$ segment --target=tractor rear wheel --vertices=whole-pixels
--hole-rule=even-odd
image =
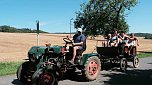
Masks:
[[[89,58],[88,58],[85,64],[85,67],[83,71],[82,69],[82,73],[85,77],[85,79],[91,81],[96,79],[99,73],[101,68],[101,64],[100,60],[97,56],[93,56]]]

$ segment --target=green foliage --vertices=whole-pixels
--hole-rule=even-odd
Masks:
[[[11,74],[12,74],[16,73],[17,69],[21,63],[22,62],[0,62],[0,76]]]
[[[152,36],[146,36],[145,39],[152,39]]]
[[[32,30],[28,28],[16,29],[18,28],[8,26],[6,25],[2,26],[0,26],[0,32],[4,32],[17,33],[37,33],[37,30],[33,29],[35,30]],[[48,33],[46,32],[41,30],[38,32],[43,33]]]
[[[76,12],[76,18],[74,22],[75,28],[77,28],[81,27],[85,31],[86,35],[92,35],[107,34],[112,31],[116,30],[121,31],[126,31],[126,33],[129,29],[129,27],[127,23],[125,18],[127,14],[126,11],[126,10],[130,10],[130,8],[135,6],[137,4],[137,0],[90,0],[87,4],[85,3],[84,2],[81,6],[81,10],[78,12]]]
[[[152,34],[148,33],[135,33],[134,32],[135,36],[140,37],[144,37],[146,39],[152,39]]]

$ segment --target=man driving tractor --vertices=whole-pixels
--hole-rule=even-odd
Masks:
[[[86,48],[86,37],[84,36],[82,28],[79,28],[78,27],[77,32],[73,37],[73,39],[74,43],[72,43],[73,47],[73,55],[72,60],[68,61],[72,64],[74,64],[75,57],[76,57],[77,50],[82,51],[84,51]],[[69,39],[69,38],[68,37],[68,39]]]

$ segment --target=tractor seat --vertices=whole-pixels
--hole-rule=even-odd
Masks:
[[[76,55],[77,56],[82,56],[82,54],[86,49],[86,44],[84,44],[84,46],[82,50],[77,50]]]
[[[87,49],[85,48],[81,49],[83,50],[77,50],[76,52],[76,56],[82,56],[82,53]],[[69,53],[70,51],[73,56],[73,47],[71,45],[69,48]]]
[[[83,50],[77,50],[76,55],[77,56],[82,56],[82,53],[85,51]]]

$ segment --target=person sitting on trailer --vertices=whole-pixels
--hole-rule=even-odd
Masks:
[[[124,31],[120,31],[122,32],[118,35],[119,41],[120,45],[121,44],[125,38],[126,37],[127,37],[126,33]]]
[[[110,45],[111,35],[110,33],[106,36],[104,36],[104,40],[105,39],[103,43],[102,41],[102,46],[107,47],[111,46]]]
[[[138,40],[134,35],[134,33],[131,33],[129,39],[128,43],[129,51],[129,55],[130,53],[130,52],[134,45],[135,46],[136,46],[136,42],[137,42],[137,46],[139,46],[139,41]]]
[[[138,39],[134,36],[134,33],[131,33],[129,38],[128,45],[129,46],[135,46],[136,44],[136,40],[137,42],[137,46],[139,46],[139,43]]]
[[[126,36],[122,42],[122,46],[124,49],[125,46],[128,47],[128,51],[127,51],[130,55],[130,52],[133,46],[136,46],[136,40],[137,42],[137,46],[139,46],[139,42],[137,38],[135,37],[133,33],[131,33],[130,36]]]
[[[112,36],[110,40],[110,43],[109,43],[111,47],[115,47],[118,46],[119,41],[118,36],[116,33],[112,33]]]

